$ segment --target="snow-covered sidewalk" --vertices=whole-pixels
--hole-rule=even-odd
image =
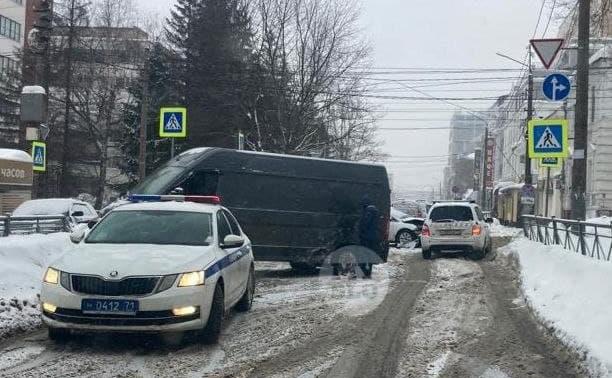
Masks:
[[[43,235],[11,236],[0,238],[0,339],[19,331],[23,331],[35,328],[40,325],[40,313],[38,307],[38,296],[44,269],[50,261],[67,249],[72,246],[67,233],[57,233],[59,234]]]
[[[595,376],[612,377],[612,262],[601,261],[580,255],[557,246],[548,246],[522,238],[518,238],[507,246],[502,248],[499,252],[517,257],[520,262],[522,289],[528,303],[545,324],[554,329],[558,337],[568,345],[585,353],[589,367]]]

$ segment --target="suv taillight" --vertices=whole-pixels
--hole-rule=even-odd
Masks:
[[[482,229],[480,225],[473,225],[472,228],[472,236],[480,236],[482,231]]]
[[[428,225],[423,225],[421,233],[421,236],[428,237],[432,236]]]

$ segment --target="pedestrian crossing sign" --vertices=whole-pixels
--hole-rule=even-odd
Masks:
[[[32,147],[33,170],[39,172],[46,172],[46,144],[43,142],[33,142]]]
[[[567,157],[569,153],[568,142],[568,122],[564,119],[552,119],[550,120],[533,120],[528,123],[528,130],[529,158],[563,158]]]
[[[187,131],[187,109],[183,107],[172,107],[170,108],[161,108],[160,117],[160,125],[159,136],[165,138],[182,138],[186,137]]]

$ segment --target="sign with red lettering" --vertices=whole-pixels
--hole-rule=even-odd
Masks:
[[[486,151],[485,174],[485,188],[488,190],[492,190],[494,187],[494,170],[495,152],[496,146],[495,142],[495,138],[488,138],[486,142]]]

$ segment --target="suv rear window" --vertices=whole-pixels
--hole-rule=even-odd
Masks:
[[[440,206],[432,209],[430,215],[430,219],[434,222],[466,221],[470,221],[474,220],[471,208],[467,206]]]

